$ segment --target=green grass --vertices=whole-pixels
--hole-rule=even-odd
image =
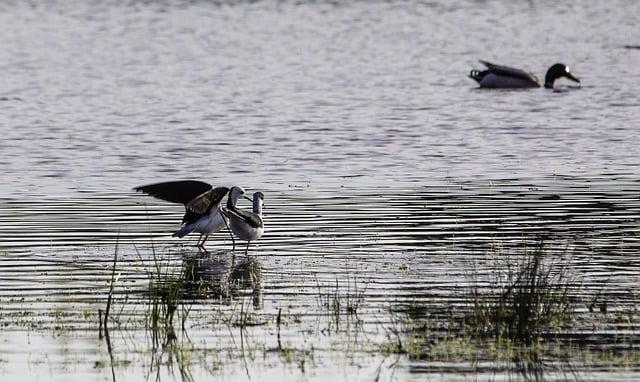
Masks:
[[[378,351],[384,354],[400,354],[414,360],[439,362],[468,363],[472,365],[491,364],[491,369],[507,373],[508,379],[523,380],[565,379],[578,380],[591,369],[612,371],[637,370],[640,350],[637,345],[637,310],[635,306],[611,309],[593,308],[603,306],[603,291],[606,285],[600,285],[598,290],[585,290],[581,287],[588,283],[585,275],[575,268],[572,256],[565,251],[545,246],[540,242],[534,247],[524,247],[509,252],[497,251],[489,254],[489,260],[469,271],[465,288],[446,304],[431,304],[410,306],[399,312],[386,329],[387,340],[381,343]],[[609,306],[616,306],[615,301],[609,301]]]
[[[542,337],[554,336],[571,324],[572,314],[576,309],[576,299],[572,297],[572,287],[580,283],[576,274],[572,273],[568,265],[562,262],[566,256],[554,257],[546,253],[541,242],[536,248],[525,250],[524,256],[519,260],[508,260],[502,271],[498,269],[490,289],[483,288],[477,283],[471,285],[470,296],[472,310],[464,319],[464,332],[473,337],[485,338],[489,337],[505,339],[519,343],[530,344],[537,342]]]

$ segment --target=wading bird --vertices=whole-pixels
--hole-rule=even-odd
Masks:
[[[250,242],[258,240],[262,235],[264,231],[264,226],[262,216],[262,212],[264,197],[263,192],[255,192],[252,199],[253,205],[252,211],[242,210],[236,207],[237,200],[241,196],[246,198],[244,189],[240,187],[235,186],[230,189],[226,208],[222,207],[223,214],[229,218],[230,227],[232,232],[239,238],[247,241],[245,255],[247,254]]]
[[[185,208],[185,213],[182,219],[182,227],[171,236],[182,238],[190,233],[195,232],[200,234],[196,247],[204,249],[204,245],[210,234],[220,231],[228,224],[220,209],[221,201],[230,189],[226,187],[218,187],[214,188],[208,183],[192,180],[184,180],[152,184],[136,187],[135,190],[166,201],[183,204]],[[232,243],[236,244],[230,232]]]
[[[478,70],[471,70],[469,77],[475,80],[480,84],[480,88],[537,88],[542,86],[537,77],[520,69],[494,64],[486,61],[480,60],[481,63],[485,65],[487,69],[482,71]],[[549,68],[545,77],[544,87],[550,89],[554,87],[555,80],[564,77],[575,82],[580,83],[579,79],[572,75],[567,65],[560,63],[556,63]]]

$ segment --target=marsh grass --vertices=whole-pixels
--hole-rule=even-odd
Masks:
[[[572,375],[572,363],[600,368],[603,364],[631,368],[638,366],[638,351],[628,352],[616,345],[605,352],[592,342],[584,346],[577,341],[572,342],[571,333],[577,332],[575,314],[582,306],[582,313],[602,319],[599,332],[614,320],[631,325],[637,321],[637,311],[628,314],[612,311],[603,314],[600,309],[588,310],[589,302],[581,288],[583,275],[573,267],[570,254],[546,249],[539,243],[531,248],[524,247],[509,253],[497,251],[479,267],[469,270],[466,287],[453,298],[445,302],[436,298],[422,306],[382,318],[383,333],[372,328],[366,297],[367,286],[353,276],[322,282],[316,278],[316,307],[320,315],[313,311],[314,323],[297,313],[287,313],[287,307],[279,308],[276,314],[262,311],[260,264],[249,261],[223,267],[225,272],[212,272],[211,258],[182,257],[180,265],[176,267],[176,257],[157,256],[153,248],[140,259],[148,278],[148,284],[143,291],[145,310],[143,325],[148,338],[155,372],[170,366],[181,380],[192,380],[190,369],[193,364],[209,364],[211,353],[224,358],[221,348],[232,363],[240,360],[250,378],[250,363],[276,353],[280,362],[298,366],[303,373],[315,365],[315,346],[289,340],[297,331],[313,338],[332,336],[327,348],[348,358],[354,354],[380,354],[388,358],[432,361],[436,364],[471,364],[481,369],[491,367],[501,374],[517,373],[522,379],[541,380],[551,373]],[[186,334],[188,324],[227,335],[232,345],[221,343],[213,348],[190,342]],[[206,311],[206,317],[194,324],[202,311],[197,306],[190,320],[191,301],[214,301]],[[603,300],[607,294],[591,290],[594,300]],[[637,341],[637,336],[631,334],[616,341]],[[263,342],[254,333],[273,333]],[[216,373],[225,367],[218,361],[212,365]],[[362,325],[359,315],[370,321]],[[117,280],[116,273],[112,270],[112,280]]]
[[[569,257],[565,256],[551,256],[544,251],[543,244],[541,241],[534,249],[524,248],[524,254],[518,259],[503,259],[501,269],[497,268],[493,280],[490,280],[490,288],[483,288],[476,274],[471,274],[470,295],[471,312],[463,317],[462,330],[471,337],[480,338],[490,337],[508,340],[524,344],[533,344],[543,337],[556,336],[564,329],[568,328],[572,321],[572,314],[576,309],[577,298],[572,293],[582,282],[577,274],[571,271]]]
[[[184,301],[185,289],[185,272],[190,272],[190,263],[182,269],[177,270],[169,264],[156,258],[154,250],[153,260],[154,258],[153,268],[148,272],[149,286],[147,298],[146,327],[151,334],[152,341],[155,347],[161,346],[165,347],[170,344],[175,344],[176,337],[175,328],[178,322],[183,333],[186,331],[185,326],[192,306]]]
[[[491,258],[470,270],[467,276],[467,286],[452,300],[446,304],[430,303],[402,308],[386,328],[387,341],[380,344],[380,353],[405,355],[410,359],[433,361],[437,363],[469,363],[480,370],[489,367],[497,373],[506,374],[509,379],[538,381],[548,379],[579,380],[592,369],[596,371],[640,370],[636,305],[616,309],[594,308],[604,306],[606,282],[596,288],[585,289],[585,275],[578,269],[573,255],[564,248],[547,247],[538,241],[534,247],[524,246],[508,253],[500,251],[490,253]],[[609,301],[610,306],[616,306],[615,301]]]
[[[322,310],[326,311],[329,318],[329,326],[326,331],[333,331],[338,332],[341,327],[341,323],[345,320],[349,323],[354,319],[356,323],[360,321],[358,314],[360,308],[364,302],[367,285],[361,288],[356,277],[352,278],[348,277],[346,281],[346,288],[341,288],[338,278],[335,279],[335,283],[331,284],[321,284],[316,276],[316,284],[317,288],[316,303]]]
[[[250,344],[247,331],[250,327],[266,325],[268,321],[255,311],[261,306],[260,287],[261,278],[260,265],[254,260],[248,259],[236,263],[234,258],[229,269],[220,274],[209,274],[210,253],[200,253],[196,256],[186,253],[180,255],[181,262],[178,267],[175,260],[162,255],[158,257],[152,245],[151,254],[146,254],[146,258],[151,257],[151,262],[144,262],[139,254],[140,262],[144,267],[148,280],[145,305],[144,324],[145,333],[150,340],[151,361],[150,370],[158,374],[163,367],[183,381],[193,380],[190,370],[193,363],[206,363],[199,357],[209,352],[207,346],[191,342],[188,332],[190,326],[210,327],[215,331],[227,332],[233,344],[232,348],[223,349],[227,356],[240,358],[249,376],[248,362],[254,358],[255,347]],[[198,321],[189,318],[195,300],[201,303],[206,300],[212,301],[210,313]],[[213,365],[212,373],[222,367]],[[246,289],[251,289],[251,296],[246,296]],[[234,338],[236,333],[239,337],[239,341]]]
[[[436,343],[457,344],[456,349],[469,348],[472,342],[483,342],[491,345],[486,348],[490,353],[496,350],[511,352],[517,347],[522,346],[537,349],[542,341],[559,340],[575,326],[575,314],[581,305],[586,305],[581,288],[584,276],[572,267],[573,257],[565,248],[560,251],[546,248],[542,241],[538,241],[533,247],[524,245],[513,252],[494,251],[488,254],[492,258],[481,268],[474,266],[467,274],[467,286],[460,297],[461,303],[452,303],[426,318],[419,319],[409,326],[419,328],[418,343],[421,336],[431,338],[428,348],[431,355],[438,355],[443,347]]]
[[[475,266],[467,272],[467,286],[458,293],[457,298],[445,304],[428,307],[415,306],[406,308],[404,317],[394,319],[386,329],[387,341],[382,346],[382,352],[406,354],[411,358],[447,361],[477,360],[483,354],[495,360],[504,356],[508,358],[529,360],[538,358],[538,352],[542,341],[561,337],[564,331],[569,330],[574,322],[573,315],[579,304],[578,292],[582,284],[581,275],[571,269],[571,256],[564,251],[559,252],[547,251],[541,241],[532,247],[524,246],[511,253],[496,251],[489,253],[490,260],[483,263],[482,267]]]

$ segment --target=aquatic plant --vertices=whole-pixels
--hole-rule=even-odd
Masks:
[[[491,259],[468,273],[468,286],[460,293],[459,298],[446,304],[419,304],[407,306],[397,312],[386,328],[387,340],[380,344],[379,351],[384,354],[402,354],[412,359],[442,362],[467,362],[482,370],[489,361],[496,372],[506,372],[510,379],[523,380],[542,380],[548,377],[562,379],[579,380],[581,375],[590,369],[607,368],[611,370],[637,370],[638,358],[637,335],[634,331],[636,319],[634,305],[624,309],[616,308],[616,313],[586,308],[595,305],[601,305],[602,289],[583,291],[584,277],[574,266],[573,256],[565,250],[558,251],[539,242],[533,247],[523,246],[510,253],[500,250],[489,253]],[[601,333],[592,339],[587,335],[591,331]],[[596,322],[603,328],[596,329]]]
[[[345,291],[341,291],[340,283],[337,277],[334,284],[322,285],[316,277],[317,294],[316,301],[320,308],[327,311],[330,318],[329,332],[333,326],[336,332],[340,329],[341,318],[355,318],[356,322],[359,322],[358,311],[364,300],[365,294],[367,287],[359,288],[357,278],[347,278]],[[328,289],[328,292],[323,291]]]
[[[575,299],[571,295],[572,288],[579,284],[576,274],[571,273],[564,256],[553,257],[544,253],[542,241],[532,250],[527,249],[520,260],[507,259],[504,263],[504,269],[497,269],[495,279],[491,281],[488,290],[477,282],[477,275],[471,275],[475,279],[470,288],[471,312],[463,318],[463,331],[474,337],[495,337],[528,344],[538,341],[540,337],[557,334],[560,329],[568,326],[571,321],[571,314],[575,309]]]
[[[160,261],[155,255],[154,251],[154,268],[148,272],[149,280],[148,298],[146,320],[147,318],[146,327],[151,331],[154,347],[160,345],[160,340],[164,339],[163,346],[175,341],[176,338],[174,324],[174,319],[177,312],[180,319],[180,324],[183,331],[185,330],[185,323],[188,317],[191,307],[185,304],[183,297],[185,292],[185,272],[189,272],[191,268],[189,264],[177,273],[175,269]],[[179,306],[183,309],[178,310]]]

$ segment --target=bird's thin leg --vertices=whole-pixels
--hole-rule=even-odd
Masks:
[[[235,241],[233,235],[226,218],[225,218],[223,214],[223,220],[227,228],[231,238],[233,247],[233,252],[235,249]]]
[[[204,249],[204,245],[209,236],[209,234],[207,234],[204,238],[201,244],[201,245]]]
[[[250,242],[251,241],[247,241],[247,243],[245,251],[245,257],[248,253],[248,250]]]

